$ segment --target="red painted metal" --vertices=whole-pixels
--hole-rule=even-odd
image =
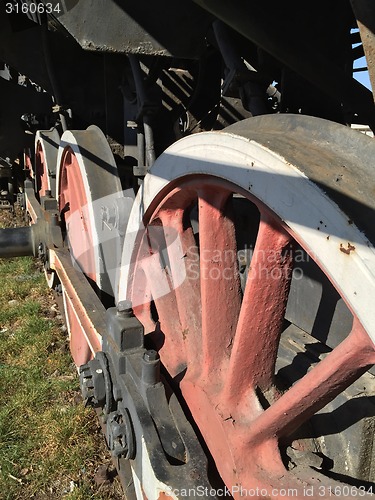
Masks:
[[[279,438],[289,435],[305,421],[322,408],[373,365],[375,361],[374,345],[356,318],[349,336],[312,370],[310,371],[253,422],[251,430],[248,435],[248,443],[256,444],[275,437]]]
[[[156,254],[145,258],[142,266],[147,280],[147,285],[149,288],[157,310],[159,319],[154,336],[159,349],[160,354],[167,352],[166,363],[167,368],[171,374],[176,375],[179,371],[180,367],[185,366],[184,359],[183,331],[179,317],[176,298],[170,281],[170,277],[167,270],[159,265],[159,256]]]
[[[183,351],[185,358],[180,364],[188,367],[190,372],[201,367],[201,328],[202,322],[200,296],[200,271],[197,265],[198,249],[191,226],[186,228],[183,221],[184,209],[165,209],[159,210],[158,216],[162,222],[164,230],[166,244],[168,251],[172,282],[176,283],[174,290],[179,318],[181,333],[179,340],[179,355]],[[178,277],[181,273],[181,267],[185,276],[182,282]]]
[[[90,220],[89,202],[87,196],[84,182],[79,164],[75,154],[69,146],[63,153],[60,170],[59,202],[59,210],[63,215],[67,231],[69,249],[72,257],[84,274],[94,282],[96,281],[96,266],[93,248],[93,236],[92,227],[93,221]],[[89,346],[79,317],[75,305],[67,294],[65,306],[70,330],[70,347],[73,358],[77,366],[86,363],[92,356],[92,351]]]
[[[35,224],[39,220],[43,220],[44,216],[43,211],[40,204],[36,198],[34,188],[29,186],[25,191],[26,203],[26,209],[29,216],[31,224]]]
[[[38,214],[36,213],[35,208],[28,198],[26,200],[26,209],[28,214],[29,214],[31,221],[32,225],[36,223],[38,218]]]
[[[169,192],[164,191],[158,200],[154,200],[144,218],[146,232],[138,249],[129,298],[141,305],[134,311],[141,321],[150,315],[152,301],[160,319],[154,327],[162,362],[172,377],[179,375],[181,393],[215,461],[218,471],[228,488],[235,488],[234,498],[247,498],[246,489],[263,489],[262,496],[286,498],[281,488],[294,488],[300,498],[304,496],[303,488],[315,480],[286,470],[281,457],[280,442],[284,445],[291,433],[353,382],[375,361],[374,346],[356,318],[351,333],[345,340],[284,394],[278,391],[274,384],[275,364],[289,290],[293,265],[293,238],[284,225],[254,198],[261,215],[257,239],[243,296],[240,288],[234,220],[231,211],[231,193],[237,189],[228,182],[204,176],[196,176],[174,182]],[[151,228],[162,227],[168,259],[160,257],[160,246],[151,243]],[[189,212],[193,205],[198,206],[199,243],[190,223]],[[160,283],[168,284],[167,293],[161,294]],[[136,280],[143,272],[141,286]],[[181,281],[181,268],[186,279]]]
[[[203,378],[209,377],[214,373],[226,372],[241,305],[241,291],[238,269],[234,223],[228,215],[230,192],[224,189],[216,189],[202,188],[198,192],[199,226],[201,296],[202,310],[202,334]]]
[[[73,267],[71,261],[71,257],[67,249],[61,250],[54,250],[50,249],[50,255],[51,267],[56,271],[63,287],[65,299],[66,312],[70,329],[70,347],[75,364],[79,366],[90,360],[97,351],[101,350],[101,340],[105,327],[105,310],[99,299],[92,288],[87,281],[83,274],[79,273]]]
[[[33,169],[31,158],[31,153],[30,148],[26,148],[25,147],[23,156],[24,158],[24,167],[27,172],[28,175],[32,178],[34,178],[34,174]]]
[[[247,284],[237,327],[226,386],[227,396],[238,404],[241,398],[245,395],[248,387],[257,387],[265,393],[270,390],[274,391],[274,382],[275,366],[279,341],[283,325],[293,264],[293,253],[291,245],[291,238],[287,232],[269,216],[265,214],[261,219]],[[273,398],[271,394],[267,396]]]
[[[48,174],[45,157],[42,145],[39,140],[36,147],[35,158],[35,170],[36,190],[40,197],[45,196],[45,192],[50,189]]]
[[[90,219],[89,204],[83,179],[78,161],[71,148],[68,147],[64,152],[61,162],[59,194],[59,210],[64,214],[64,218],[67,229],[68,239],[70,250],[73,258],[78,264],[80,268],[88,277],[94,281],[96,280],[96,267],[93,249],[93,235],[92,222]]]
[[[75,364],[79,366],[88,362],[93,356],[85,334],[85,330],[77,311],[76,306],[66,289],[62,289],[65,297],[64,307],[66,312],[66,321],[69,327],[70,336],[69,334],[70,351]]]

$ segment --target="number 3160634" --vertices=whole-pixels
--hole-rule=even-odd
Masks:
[[[13,13],[34,14],[38,13],[41,14],[56,14],[61,13],[61,7],[58,2],[55,6],[51,3],[31,2],[21,2],[23,3],[15,2],[9,2],[5,4],[6,13],[9,14]]]

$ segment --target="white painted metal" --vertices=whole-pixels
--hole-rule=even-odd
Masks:
[[[136,495],[139,500],[143,500],[145,497],[149,500],[158,500],[162,493],[172,500],[177,500],[178,497],[169,486],[156,478],[149,456],[144,436],[142,436],[141,448],[140,452],[142,456],[140,469],[142,477],[140,479],[132,466],[132,473]]]
[[[348,224],[348,218],[342,211],[324,192],[293,164],[270,149],[252,140],[226,132],[207,132],[182,139],[166,150],[158,159],[145,179],[144,184],[137,196],[129,220],[119,277],[119,301],[127,299],[127,287],[130,269],[130,262],[137,232],[142,228],[142,217],[152,202],[171,181],[192,174],[206,174],[225,179],[247,192],[265,204],[284,222],[296,239],[325,272],[346,302],[349,307],[357,316],[373,341],[375,341],[375,309],[372,304],[375,293],[375,249],[353,223]],[[324,162],[324,158],[318,158],[313,161]]]
[[[82,269],[83,272],[95,274],[98,287],[109,295],[113,295],[114,286],[117,268],[120,262],[124,228],[111,228],[104,224],[102,218],[103,207],[107,207],[124,198],[115,160],[105,137],[101,130],[95,126],[91,126],[85,131],[67,131],[62,135],[57,162],[57,191],[60,195],[60,182],[63,154],[70,147],[77,159],[84,185],[86,197],[88,204],[82,210],[90,221],[92,232],[93,249],[95,264],[95,269]],[[70,216],[71,224],[78,223],[81,214],[77,213]],[[82,251],[91,251],[91,249],[82,247]],[[69,237],[69,226],[67,232]]]

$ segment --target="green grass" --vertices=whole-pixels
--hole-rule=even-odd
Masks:
[[[44,276],[32,258],[23,258],[8,260],[0,260],[0,498],[6,500],[33,498],[38,499],[63,498],[75,500],[121,498],[119,484],[96,486],[94,476],[99,465],[110,463],[109,456],[104,448],[95,413],[85,408],[79,398],[79,384],[77,375],[69,354],[66,333],[63,332],[61,318],[51,311],[54,298],[46,286]]]

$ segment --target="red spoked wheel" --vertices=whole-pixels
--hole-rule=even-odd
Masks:
[[[114,274],[119,264],[121,240],[119,227],[107,225],[105,216],[113,207],[118,199],[122,199],[122,189],[115,161],[105,137],[98,127],[91,126],[85,131],[68,131],[63,134],[58,157],[58,201],[65,233],[65,241],[69,248],[74,265],[84,273],[99,296],[106,303],[114,300]],[[63,290],[66,320],[70,338],[70,345],[73,358],[78,367],[93,357],[93,347],[88,343],[81,322],[68,294]]]
[[[54,127],[49,130],[40,130],[36,132],[35,141],[35,159],[33,175],[35,184],[35,190],[39,199],[48,194],[54,198],[56,197],[56,174],[57,158],[60,142],[60,136],[58,132]],[[45,265],[45,274],[48,286],[54,290],[59,283],[56,273]]]
[[[121,270],[119,300],[131,300],[135,312],[158,351],[172,384],[181,395],[209,450],[221,478],[235,499],[257,496],[270,498],[305,497],[307,488],[313,488],[314,497],[329,497],[329,488],[344,486],[328,478],[330,466],[298,460],[311,452],[321,436],[308,436],[301,432],[313,416],[364,374],[375,361],[375,309],[372,304],[375,291],[375,249],[359,228],[372,238],[374,232],[367,217],[375,209],[370,187],[375,183],[366,160],[345,156],[343,144],[350,150],[373,152],[374,146],[371,140],[335,124],[312,118],[293,116],[252,118],[229,128],[223,133],[205,133],[183,139],[172,146],[158,159],[137,198],[130,217]],[[306,283],[302,270],[295,274],[297,251],[313,262],[338,293],[350,314],[337,345],[322,360],[303,371],[299,380],[287,387],[281,377],[279,358],[282,343],[297,344],[291,331],[298,331],[304,349],[313,337],[293,323],[293,314],[287,312]],[[356,475],[349,465],[344,473]],[[297,358],[288,360],[293,369]],[[335,456],[327,456],[331,461],[340,460]],[[144,491],[150,499],[153,493]]]
[[[35,181],[35,189],[39,197],[45,196],[46,192],[50,191],[52,196],[56,198],[56,172],[57,158],[60,142],[60,135],[54,127],[49,130],[37,131],[35,139],[35,171],[34,175]]]
[[[33,169],[31,157],[31,152],[29,148],[25,148],[23,152],[23,163],[24,169],[27,174],[27,176],[30,176],[30,178],[34,178],[34,174]]]

